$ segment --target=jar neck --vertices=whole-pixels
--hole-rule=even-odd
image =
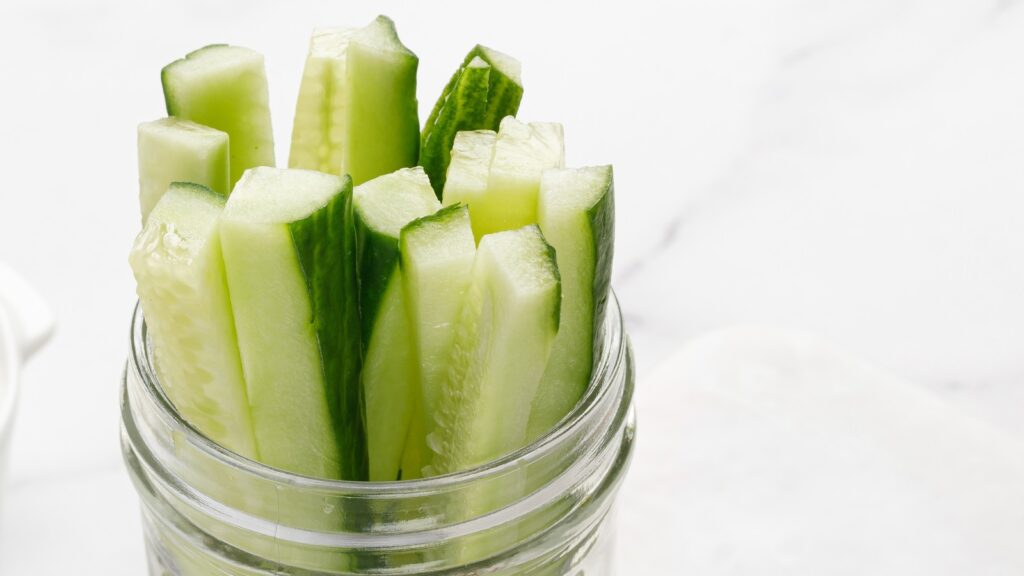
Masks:
[[[441,568],[515,554],[527,540],[561,534],[551,546],[564,546],[602,517],[627,465],[632,445],[633,359],[615,298],[611,298],[600,334],[593,379],[584,399],[553,431],[513,454],[466,472],[419,480],[371,483],[317,479],[283,472],[246,459],[219,446],[183,421],[161,390],[154,371],[142,311],[137,307],[133,320],[132,349],[126,369],[122,408],[124,454],[147,511],[185,539],[207,537],[220,541],[241,558],[254,553],[265,565],[269,550],[280,557],[270,559],[311,569],[331,567],[339,554],[359,555],[366,562],[389,566],[413,549],[422,563]]]

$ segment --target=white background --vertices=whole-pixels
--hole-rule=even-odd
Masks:
[[[1010,437],[1024,438],[1024,92],[1024,8],[1018,0],[715,0],[668,3],[459,3],[227,2],[5,2],[0,10],[0,256],[37,286],[60,318],[56,338],[26,369],[0,534],[0,575],[139,574],[144,570],[136,501],[121,464],[117,438],[119,381],[124,362],[134,285],[125,259],[138,225],[135,125],[164,115],[158,72],[164,64],[199,46],[219,42],[246,45],[265,52],[279,159],[283,160],[308,35],[313,26],[366,23],[380,11],[395,18],[402,38],[420,57],[421,119],[465,52],[478,41],[508,52],[523,61],[526,90],[520,118],[564,122],[570,164],[615,164],[619,227],[614,281],[638,352],[640,421],[671,423],[673,406],[662,405],[652,369],[679,344],[711,328],[739,322],[769,323],[819,334],[923,386]],[[681,440],[668,435],[644,438],[622,501],[638,513],[622,513],[622,574],[672,574],[672,566],[643,551],[673,544],[673,520],[657,516],[657,464],[642,456]]]

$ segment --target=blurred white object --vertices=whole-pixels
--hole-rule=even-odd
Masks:
[[[18,390],[19,373],[22,365],[51,335],[54,325],[52,313],[34,290],[19,276],[5,264],[0,263],[0,493],[2,488]]]
[[[640,526],[657,519],[660,529],[621,534],[623,548],[650,566],[631,566],[639,571],[671,566],[674,573],[707,575],[964,575],[1024,575],[1024,449],[1012,439],[954,409],[925,390],[812,339],[758,328],[731,328],[692,341],[661,367],[655,378],[638,383],[639,434],[637,452],[628,482],[644,490],[624,489],[619,509],[627,526]]]

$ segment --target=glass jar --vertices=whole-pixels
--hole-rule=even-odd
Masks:
[[[243,458],[214,443],[182,420],[162,391],[156,379],[141,310],[136,308],[122,395],[122,446],[127,468],[140,496],[150,572],[152,576],[259,575],[377,575],[422,574],[439,575],[606,576],[614,573],[612,504],[629,462],[634,440],[633,358],[616,299],[610,298],[600,337],[595,374],[584,400],[553,430],[524,449],[470,471],[420,480],[379,483],[324,480],[291,474]]]

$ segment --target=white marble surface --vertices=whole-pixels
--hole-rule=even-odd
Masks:
[[[279,156],[283,157],[307,34],[314,25],[359,23],[382,11],[396,18],[403,38],[421,57],[421,106],[425,111],[468,46],[482,40],[523,59],[527,86],[521,116],[562,121],[566,127],[570,163],[615,163],[619,233],[615,280],[639,357],[640,451],[622,501],[650,505],[657,466],[644,453],[671,453],[684,430],[655,369],[678,346],[718,326],[754,322],[818,334],[920,387],[1013,442],[1024,433],[1024,161],[1024,2],[1013,0],[727,0],[672,3],[516,3],[515,13],[499,14],[487,3],[219,2],[71,2],[14,0],[0,3],[0,159],[0,257],[25,274],[55,307],[61,325],[52,344],[26,369],[22,409],[16,426],[6,508],[0,522],[0,575],[139,574],[144,565],[134,496],[121,466],[117,440],[117,389],[125,355],[133,287],[125,256],[137,226],[134,125],[163,114],[157,70],[169,60],[199,45],[221,41],[253,46],[266,52]],[[692,546],[715,546],[713,537],[685,531],[669,517],[622,514],[624,540],[693,538]],[[640,546],[623,546],[623,574],[674,573],[670,559],[646,556]]]
[[[663,529],[655,533],[624,532],[619,542],[637,558],[627,573],[662,573],[670,565],[676,574],[790,576],[897,574],[904,576],[1017,575],[1024,570],[1024,445],[921,387],[867,363],[816,338],[765,327],[741,326],[718,330],[692,340],[648,379],[659,387],[659,405],[671,405],[674,418],[647,419],[646,434],[674,438],[676,442],[645,443],[639,448],[633,480],[646,486],[643,492],[628,489],[621,497],[623,523],[639,525],[652,516],[662,517]]]

